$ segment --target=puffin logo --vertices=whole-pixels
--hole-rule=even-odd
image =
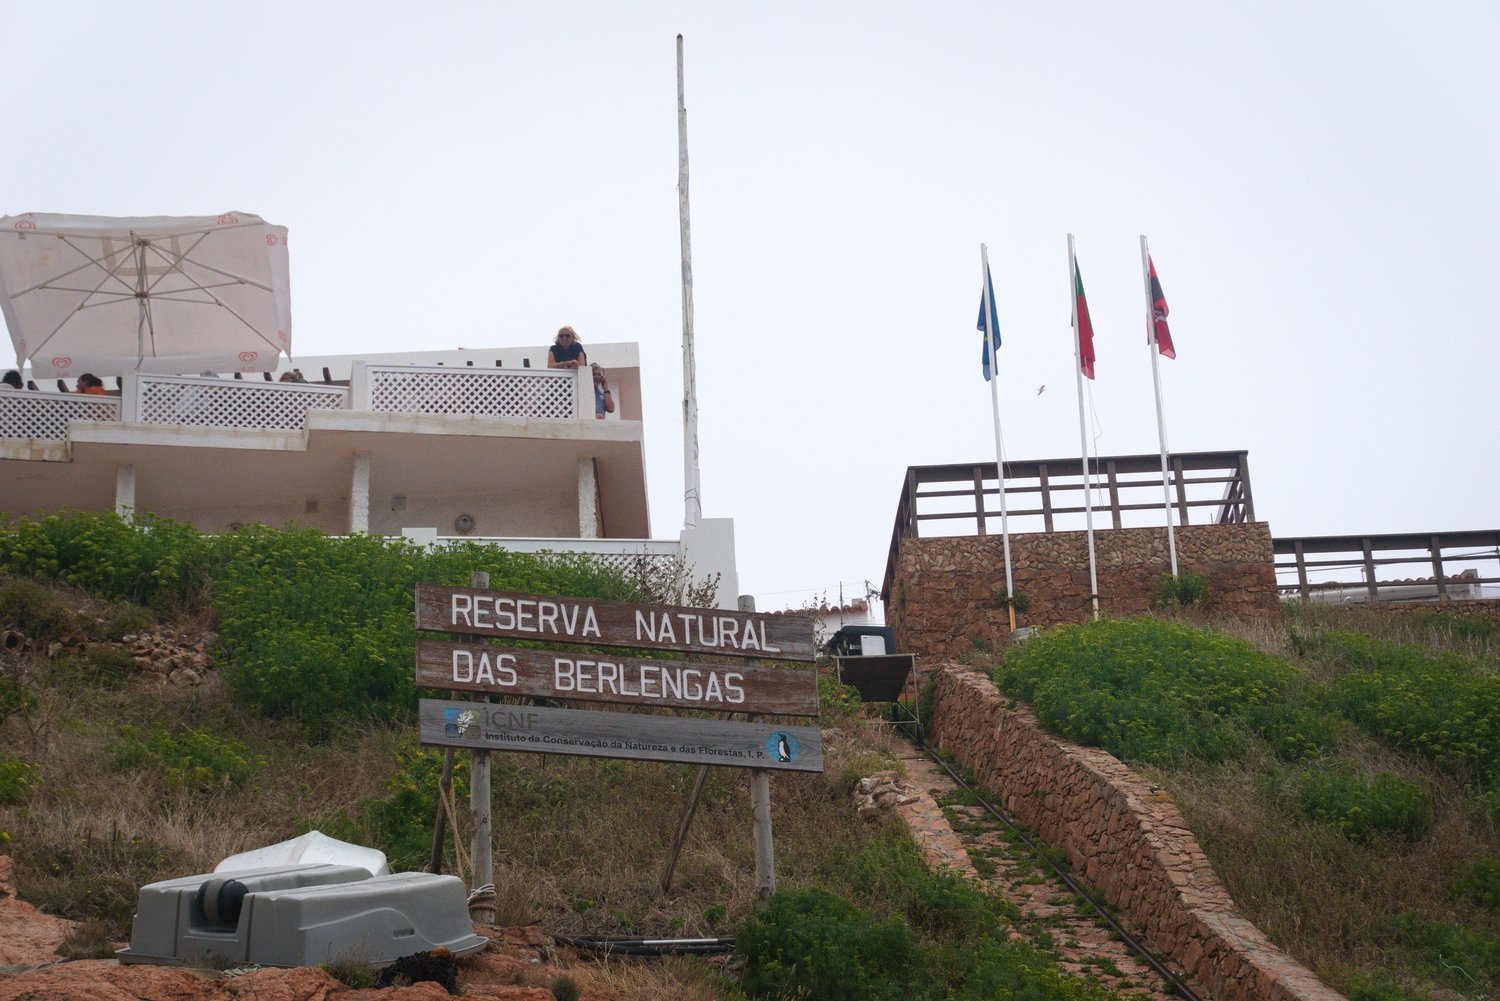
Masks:
[[[779,762],[792,762],[798,758],[800,751],[800,746],[795,736],[785,731],[778,731],[771,733],[766,742],[766,747],[773,759]]]

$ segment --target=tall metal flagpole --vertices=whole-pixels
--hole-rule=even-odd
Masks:
[[[1075,355],[1075,371],[1079,413],[1083,476],[1083,489],[1085,501],[1090,577],[1090,594],[1093,619],[1099,620],[1099,605],[1094,537],[1092,520],[1091,497],[1091,486],[1083,394],[1081,343],[1078,327],[1079,322],[1078,313],[1077,275],[1073,234],[1069,233],[1068,240],[1070,299],[1072,306],[1072,320]]]
[[[695,528],[701,517],[697,401],[696,397],[689,197],[689,172],[683,60],[683,36],[679,33],[676,39],[677,85],[679,129],[679,204],[681,243],[683,330],[683,400],[684,444],[684,527]]]
[[[1163,489],[1169,547],[1171,574],[1174,579],[1178,576],[1178,568],[1172,506],[1170,497],[1167,448],[1165,435],[1162,396],[1159,375],[1159,355],[1154,312],[1154,300],[1150,277],[1150,258],[1146,235],[1140,236],[1149,343],[1150,348],[1161,461]]]
[[[982,283],[986,324],[985,339],[990,361],[990,380],[997,463],[997,477],[1001,516],[1007,601],[1010,630],[1016,632],[1014,600],[1015,594],[1013,583],[1003,462],[1003,441],[998,404],[998,353],[995,346],[999,340],[998,323],[987,256],[987,246],[981,243]],[[981,510],[980,518],[983,529],[983,514]],[[989,329],[992,323],[995,329]]]

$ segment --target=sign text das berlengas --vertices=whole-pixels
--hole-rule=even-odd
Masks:
[[[545,641],[732,655],[741,657],[807,661],[814,658],[813,631],[810,619],[794,616],[777,616],[712,609],[694,609],[417,584],[416,593],[417,629]]]
[[[816,672],[789,668],[653,660],[609,654],[546,651],[422,640],[417,645],[417,683],[421,686],[522,696],[751,713],[813,716],[819,713]]]

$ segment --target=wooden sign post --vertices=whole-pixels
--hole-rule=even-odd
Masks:
[[[419,708],[421,745],[471,749],[475,759],[471,782],[475,829],[473,852],[476,888],[490,881],[491,858],[488,753],[493,750],[717,765],[750,768],[758,899],[764,903],[775,889],[770,800],[770,773],[777,770],[822,772],[821,732],[817,728],[763,723],[762,716],[817,716],[817,678],[814,670],[743,663],[701,663],[645,656],[512,648],[484,643],[485,636],[558,644],[736,657],[742,660],[811,661],[814,654],[812,621],[803,618],[494,591],[477,583],[468,589],[417,584],[416,628],[459,635],[460,642],[419,640],[416,679],[420,686],[481,693],[482,702],[422,699]],[[747,721],[490,703],[490,694],[750,715]],[[689,813],[679,828],[673,855],[684,836]]]

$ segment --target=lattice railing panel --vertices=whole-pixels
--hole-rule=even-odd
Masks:
[[[337,410],[345,408],[348,394],[344,388],[286,384],[258,384],[227,380],[192,379],[142,376],[140,382],[140,421],[148,423],[269,430],[303,430],[310,410]]]
[[[570,371],[527,371],[370,367],[370,410],[382,412],[473,415],[571,420],[577,417],[574,374]]]
[[[105,421],[118,421],[120,417],[120,399],[86,394],[59,394],[4,390],[0,394],[0,439],[25,439],[60,442],[66,440],[68,422],[72,420]]]

